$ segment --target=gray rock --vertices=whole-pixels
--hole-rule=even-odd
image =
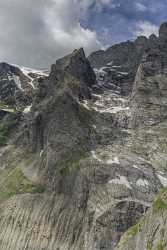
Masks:
[[[127,240],[125,245],[121,237],[127,233],[129,238],[129,228],[138,222],[143,215],[150,214],[150,209],[158,192],[162,187],[167,185],[167,159],[166,155],[167,151],[166,130],[167,130],[166,113],[166,44],[163,39],[152,36],[150,38],[140,37],[135,41],[116,45],[109,49],[107,53],[103,51],[97,52],[92,56],[92,64],[98,56],[96,73],[97,79],[82,49],[77,50],[53,64],[49,77],[38,79],[32,99],[31,106],[25,114],[21,113],[19,123],[11,130],[11,137],[7,144],[0,149],[0,241],[2,250],[16,250],[20,249],[41,250],[102,250],[114,250],[117,246],[123,249],[145,249],[147,239],[145,225],[141,225],[141,231],[145,238],[138,236],[141,248],[137,248],[136,237],[139,227],[131,231],[132,241]],[[150,221],[146,228],[151,231],[152,225]],[[165,200],[159,204],[164,207]],[[7,117],[2,115],[3,122]],[[136,75],[135,85],[132,83]],[[155,221],[160,217],[154,216]],[[157,233],[162,232],[158,227]],[[132,97],[128,97],[132,90]],[[102,67],[99,72],[97,67]],[[157,247],[157,243],[152,244]]]

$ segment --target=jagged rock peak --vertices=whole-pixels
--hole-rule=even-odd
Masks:
[[[11,65],[5,62],[0,62],[0,72],[3,73],[11,72],[16,74],[20,74],[21,72],[19,68],[13,65]]]
[[[136,40],[135,41],[135,45],[145,46],[146,45],[148,41],[147,37],[143,36],[138,36]]]
[[[67,73],[78,79],[78,80],[83,82],[87,84],[86,85],[90,87],[96,83],[96,77],[94,72],[90,65],[90,64],[85,55],[83,48],[82,48],[74,50],[71,54],[70,54],[56,61],[56,64],[53,64],[51,68],[51,76],[55,75],[58,80],[60,80],[64,77],[65,73]]]
[[[159,31],[159,36],[160,40],[165,41],[167,41],[167,22],[163,22],[165,23],[161,24]]]
[[[149,37],[149,48],[153,48],[152,49],[157,47],[158,43],[159,43],[159,39],[155,34],[151,34]]]
[[[149,40],[157,40],[157,36],[154,34],[152,34],[149,36]]]

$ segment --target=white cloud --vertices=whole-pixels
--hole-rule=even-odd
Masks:
[[[104,7],[112,8],[118,6],[115,4],[113,4],[113,0],[74,0],[80,11],[80,16],[81,14],[83,18],[87,13],[87,10],[92,6],[96,12],[100,12],[102,11]]]
[[[159,27],[147,21],[139,21],[141,22],[137,23],[136,28],[134,32],[134,37],[143,35],[147,37],[148,37],[152,34],[158,35],[158,33]]]
[[[136,2],[135,5],[137,10],[143,12],[145,12],[147,9],[147,7],[139,2]]]
[[[45,21],[51,34],[53,34],[54,39],[56,44],[62,51],[66,53],[70,50],[79,47],[83,46],[85,49],[87,53],[89,53],[93,50],[99,48],[100,48],[101,45],[97,38],[96,32],[88,29],[84,29],[80,24],[77,18],[78,8],[78,7],[73,0],[54,0],[53,3],[52,8],[49,8],[47,12],[46,11]]]
[[[38,66],[43,67],[48,66],[58,58],[61,57],[70,52],[74,49],[79,47],[83,47],[87,53],[100,48],[101,44],[98,40],[96,32],[82,27],[81,26],[78,18],[80,10],[79,0],[40,0],[36,1],[32,0],[25,1],[21,0],[2,0],[0,3],[0,61],[6,61],[18,64],[23,64],[27,66],[37,67]],[[83,1],[85,5],[89,3],[89,1]]]

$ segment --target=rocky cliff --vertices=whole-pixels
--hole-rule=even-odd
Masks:
[[[133,107],[132,108],[132,115],[133,119],[131,124],[133,128],[137,128],[137,130],[140,134],[140,143],[144,144],[141,148],[146,152],[145,150],[147,147],[147,156],[150,162],[151,161],[155,168],[159,169],[159,176],[166,186],[166,179],[161,174],[166,172],[166,147],[167,143],[166,138],[166,128],[167,124],[166,107],[166,90],[167,76],[166,72],[167,66],[167,49],[166,45],[167,37],[167,24],[165,23],[160,26],[159,37],[157,44],[152,48],[148,49],[139,67],[136,78],[131,99]],[[133,249],[137,250],[141,249],[148,250],[160,249],[163,250],[167,249],[167,226],[166,222],[167,218],[167,197],[166,199],[167,191],[165,187],[157,196],[151,208],[141,219],[137,224],[128,230],[121,240],[117,248],[115,249],[120,249],[129,250]],[[136,139],[138,140],[138,136],[135,136]]]
[[[82,49],[76,50],[53,64],[49,74],[3,63],[0,68],[0,99],[1,103],[0,112],[0,237],[0,250],[74,250],[157,249],[146,247],[147,242],[151,242],[149,246],[154,247],[163,239],[163,245],[165,250],[166,220],[166,201],[165,190],[156,198],[159,191],[167,186],[166,153],[166,132],[167,128],[166,119],[166,64],[167,52],[166,48],[167,24],[162,24],[159,37],[152,36],[148,39],[140,36],[136,41],[116,45],[106,51],[96,52],[87,59]],[[149,239],[145,233],[146,229],[150,234]],[[154,242],[155,230],[157,234],[156,242]],[[163,221],[163,227],[158,225]],[[141,242],[144,234],[145,240]],[[151,226],[156,226],[154,231]]]
[[[158,38],[154,35],[152,35],[148,38],[143,36],[139,36],[135,41],[129,41],[114,45],[105,51],[101,51],[93,52],[88,58],[90,62],[92,67],[98,72],[99,78],[108,83],[111,83],[119,87],[122,95],[129,95],[132,91],[133,85],[138,68],[144,54],[147,49],[152,48],[157,45]]]

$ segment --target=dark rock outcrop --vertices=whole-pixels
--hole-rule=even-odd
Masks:
[[[167,36],[167,25],[163,24],[160,29],[160,35],[158,41],[152,45],[147,49],[143,57],[142,62],[139,67],[136,77],[135,83],[133,88],[132,97],[132,102],[134,113],[134,126],[138,124],[151,124],[153,125],[164,121],[167,117],[166,109],[167,105],[166,99],[167,93],[167,85],[166,83],[167,79],[166,75],[167,71],[167,46],[166,42]]]
[[[130,41],[124,42],[113,46],[109,48],[105,51],[101,51],[93,52],[88,58],[90,62],[92,67],[98,69],[106,66],[106,68],[109,64],[115,67],[114,69],[118,69],[118,73],[117,73],[115,78],[113,80],[113,72],[111,71],[105,76],[106,80],[106,82],[111,82],[115,85],[120,87],[121,89],[121,93],[124,95],[128,95],[131,93],[136,73],[144,52],[147,48],[150,40],[143,36],[137,38],[134,42]],[[128,73],[127,75],[123,75],[121,79],[119,72],[123,72]]]
[[[165,43],[167,40],[167,22],[164,23],[160,26],[159,35],[160,42],[161,41]]]
[[[15,66],[7,64],[8,63],[0,63],[0,101],[4,104],[14,107],[19,107],[23,106],[23,107],[30,104],[32,100],[32,88],[28,83],[29,80],[27,76],[25,76],[19,68]]]
[[[98,69],[102,69],[106,71],[106,75],[102,76],[104,81],[109,82],[115,85],[120,87],[122,95],[130,95],[132,91],[135,78],[137,71],[142,59],[145,52],[151,48],[154,49],[159,43],[159,38],[152,34],[149,38],[142,36],[138,37],[134,42],[129,41],[115,45],[109,48],[105,51],[101,51],[93,52],[88,58],[93,68]],[[160,40],[164,39],[165,35],[165,31],[164,24],[160,30]]]
[[[81,99],[85,97],[90,99],[90,92],[89,88],[96,84],[96,77],[94,72],[91,67],[89,62],[85,56],[83,49],[81,47],[81,49],[73,51],[73,53],[63,58],[56,61],[56,64],[52,64],[51,71],[49,79],[49,83],[50,85],[55,84],[55,86],[61,84],[64,88],[69,87],[70,89],[74,94],[74,95],[78,95]]]

